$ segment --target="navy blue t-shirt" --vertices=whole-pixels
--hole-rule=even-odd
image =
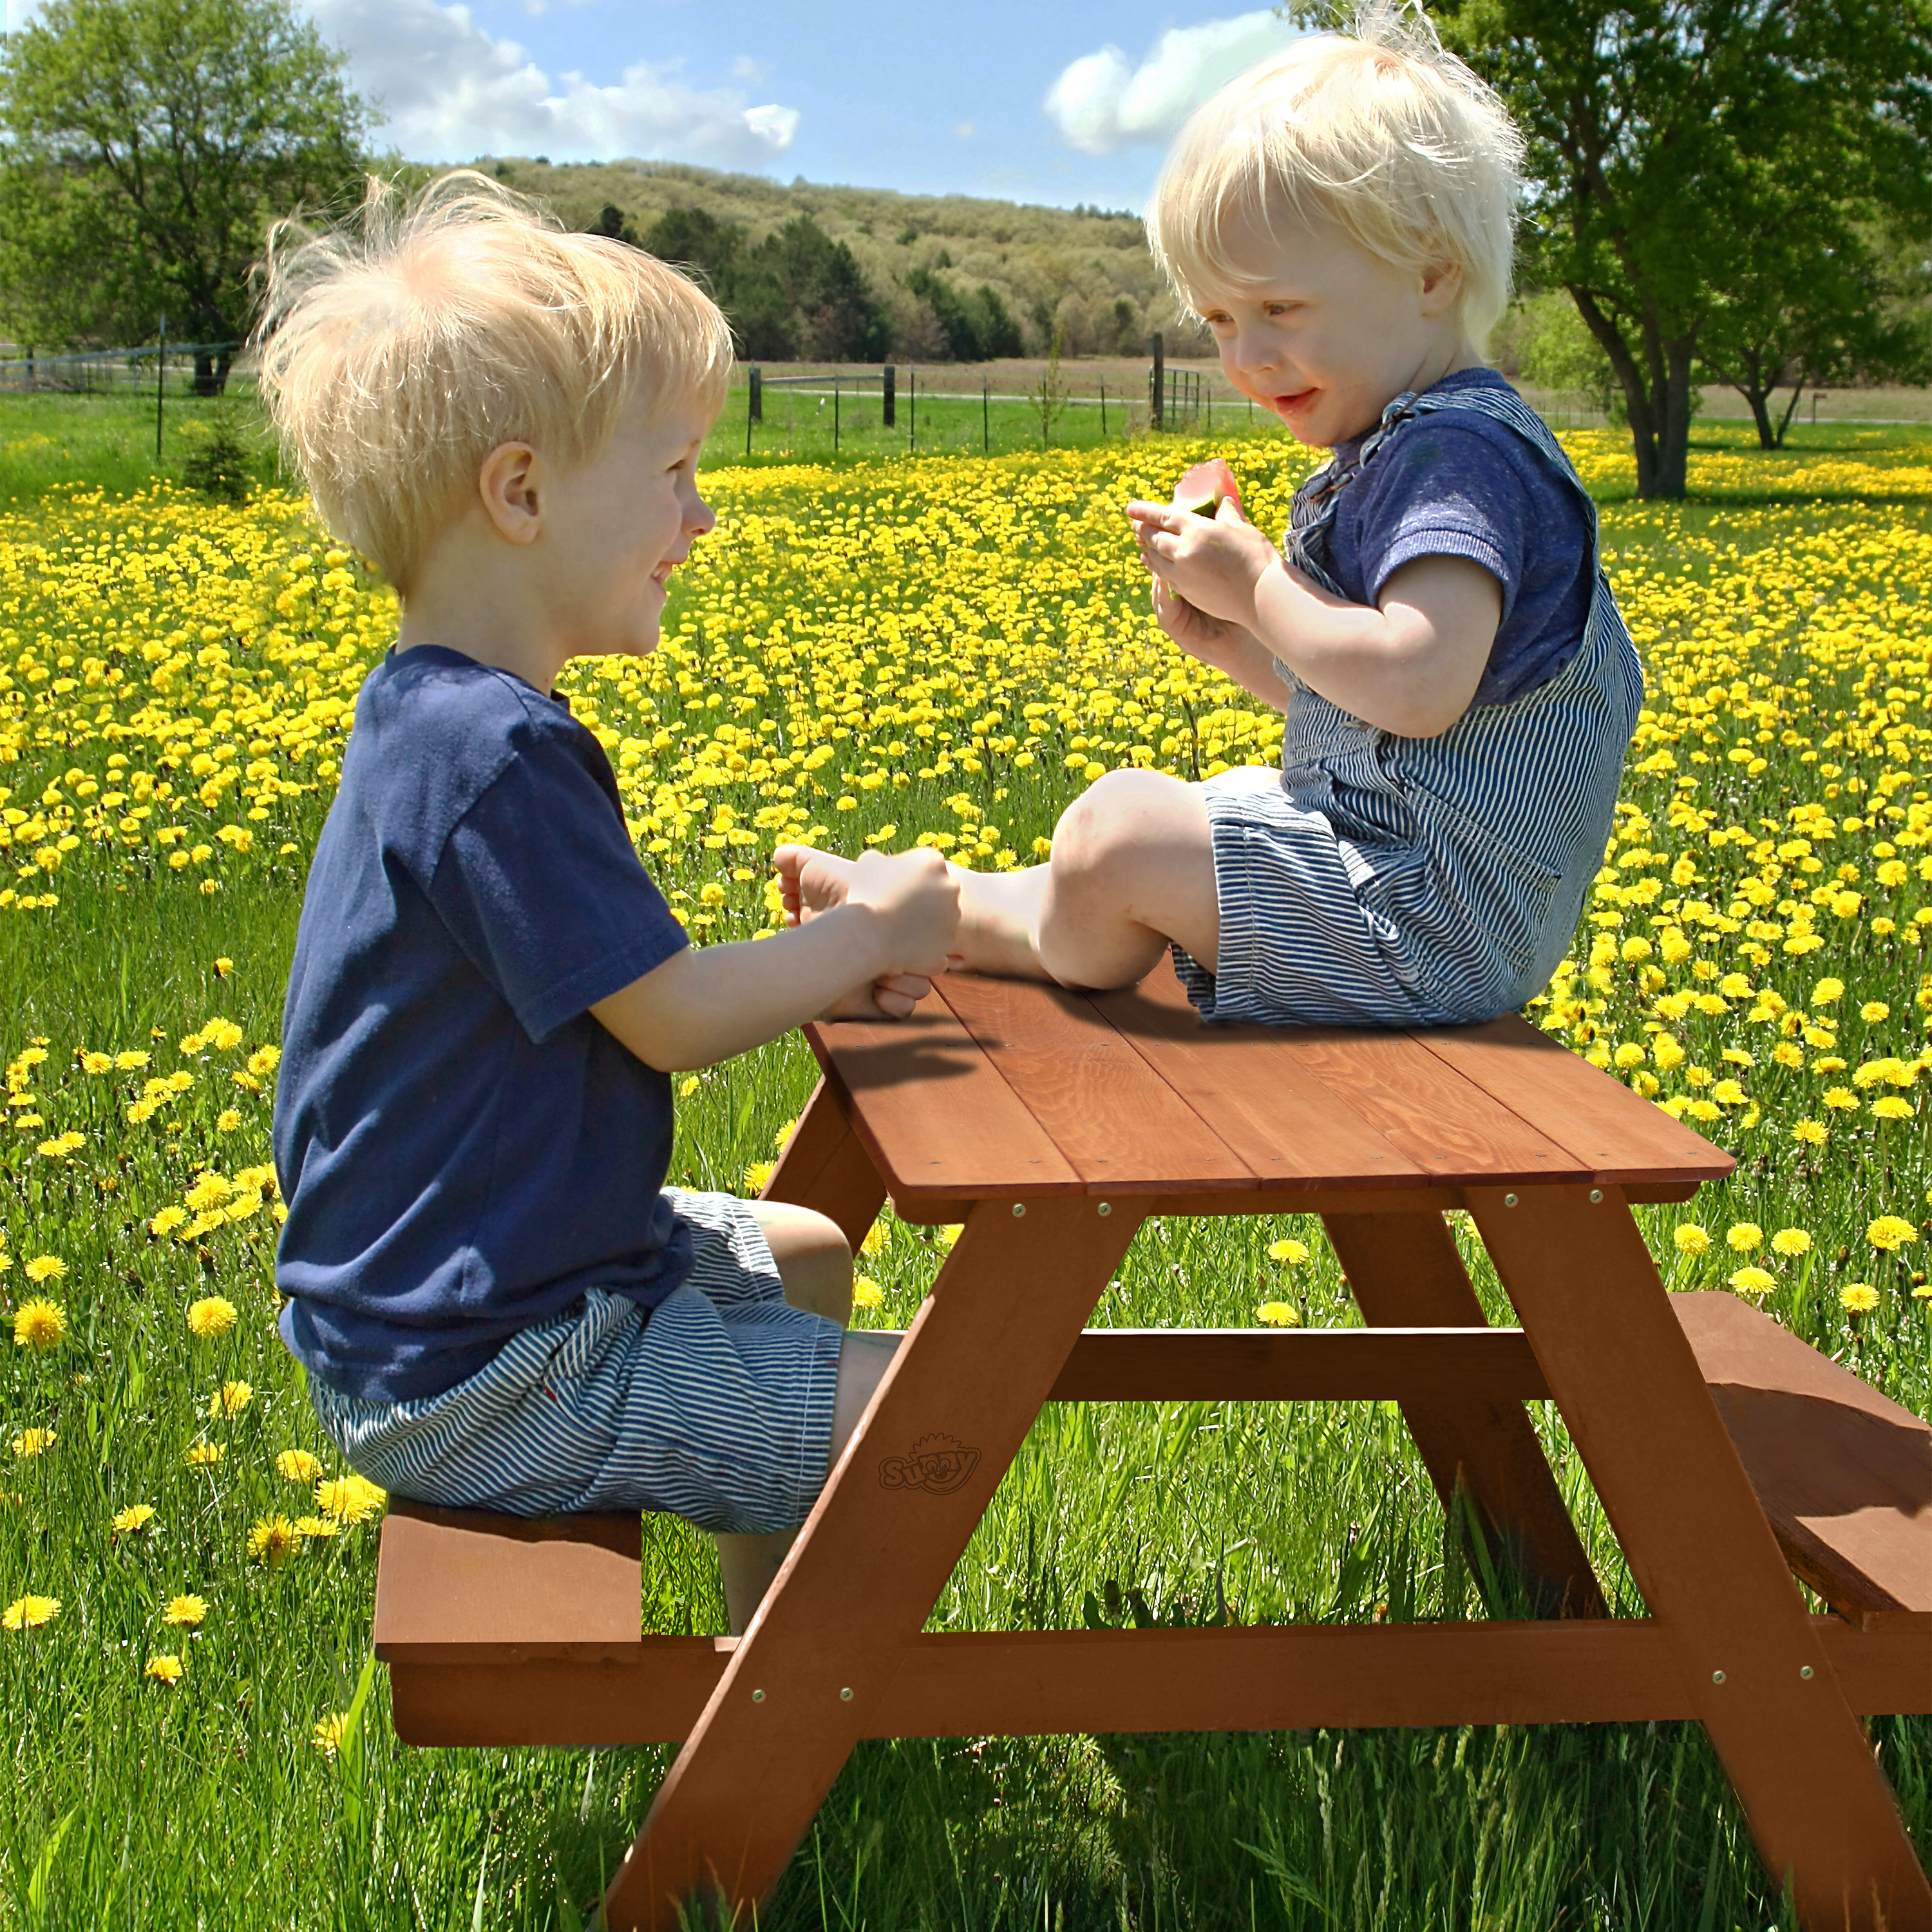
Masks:
[[[1559,672],[1580,645],[1593,586],[1592,525],[1579,491],[1524,437],[1502,422],[1472,410],[1438,410],[1408,422],[1340,494],[1333,531],[1331,574],[1350,599],[1372,607],[1394,571],[1418,558],[1448,555],[1468,557],[1492,572],[1502,588],[1503,618],[1472,704],[1496,705],[1525,694]],[[1478,386],[1510,387],[1496,371],[1475,368],[1452,374],[1429,392],[1434,397]],[[1345,466],[1355,460],[1361,439],[1337,446],[1334,460]]]
[[[310,868],[286,1004],[273,1136],[277,1171],[289,1211],[277,1253],[283,1339],[313,1375],[350,1395],[388,1402],[440,1394],[486,1366],[512,1334],[556,1315],[596,1285],[654,1306],[681,1283],[691,1265],[688,1238],[662,1198],[674,1120],[669,1078],[633,1057],[586,1010],[680,951],[687,940],[632,845],[608,758],[562,700],[450,650],[424,646],[386,657],[362,685],[340,783]]]

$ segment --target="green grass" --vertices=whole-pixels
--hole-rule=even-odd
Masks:
[[[266,1157],[266,1102],[244,1100],[240,1129],[216,1124],[231,1093],[218,1065],[151,1132],[124,1133],[110,1090],[71,1068],[75,1046],[171,1046],[215,1014],[232,1018],[250,1047],[275,1039],[304,868],[328,800],[287,796],[217,897],[202,898],[142,864],[71,862],[58,874],[59,917],[0,916],[8,1054],[45,1035],[50,1121],[80,1123],[111,1154],[85,1165],[0,1161],[0,1216],[13,1255],[64,1254],[74,1336],[56,1355],[0,1349],[0,1415],[58,1429],[60,1451],[0,1468],[0,1598],[28,1586],[62,1600],[61,1618],[42,1635],[0,1638],[10,1774],[0,1786],[0,1928],[570,1928],[580,1923],[640,1821],[669,1750],[412,1752],[394,1739],[383,1672],[368,1672],[375,1527],[351,1529],[275,1570],[240,1560],[251,1522],[304,1504],[272,1467],[278,1448],[320,1444],[297,1372],[270,1331],[272,1232],[260,1218],[187,1247],[151,1240],[139,1217],[178,1196],[199,1164]],[[1280,1928],[1699,1932],[1788,1925],[1701,1731],[1662,1724],[1420,1731],[868,1742],[854,1754],[763,1924],[905,1932]],[[1049,1406],[1032,1433],[933,1615],[935,1629],[1206,1621],[1481,1616],[1484,1606],[1397,1415],[1388,1404]],[[1292,1298],[1311,1325],[1356,1318],[1317,1224],[1287,1220],[1162,1222],[1144,1234],[1093,1318],[1100,1326],[1247,1326],[1263,1296]],[[810,1056],[790,1040],[717,1070],[681,1111],[674,1179],[737,1187],[811,1090]],[[1864,1177],[1758,1160],[1697,1204],[1710,1225],[1751,1214],[1770,1227],[1799,1190],[1814,1222],[1847,1220]],[[1708,506],[1615,511],[1611,539],[1626,562],[1702,581],[1732,512]],[[1922,1413],[1928,1402],[1926,1334],[1853,1330],[1820,1293],[1793,1324]],[[695,1533],[654,1522],[646,1615],[661,1630],[722,1628],[714,1566]],[[1932,1838],[1932,1722],[1878,1720],[1872,1733],[1922,1852]],[[904,1326],[943,1258],[933,1234],[892,1222],[884,1250],[861,1264],[886,1292],[878,1325]],[[1605,1586],[1624,1612],[1642,1605],[1564,1433],[1534,1410]],[[218,1343],[192,1341],[178,1311],[190,1295],[231,1298],[244,1318]],[[91,482],[118,488],[106,418],[73,433]],[[157,1626],[157,1604],[192,1589],[211,1606],[198,1638]],[[80,753],[62,746],[3,771],[23,799]],[[165,1504],[158,1535],[114,1538],[111,1511],[142,1498]],[[1817,519],[1807,509],[1754,528],[1745,549],[1764,555]],[[319,1717],[356,1710],[357,1726],[332,1760],[309,1742]],[[229,1379],[256,1390],[238,1416],[186,1422]],[[144,1657],[170,1648],[189,1664],[172,1691],[142,1682]],[[1922,1126],[1892,1150],[1918,1193],[1928,1177]],[[225,1445],[219,1473],[182,1466],[194,1434]],[[1493,1276],[1457,1228],[1492,1317],[1509,1318]],[[1306,1240],[1313,1258],[1288,1273],[1265,1252],[1283,1234]],[[1048,829],[1058,793],[1030,797],[1020,838]],[[1908,434],[1882,446],[1907,468],[1925,446]],[[1678,1210],[1643,1216],[1664,1249]]]

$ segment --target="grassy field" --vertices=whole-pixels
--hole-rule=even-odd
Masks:
[[[410,1752],[395,1744],[368,1630],[379,1501],[349,1484],[274,1334],[269,1108],[281,997],[307,859],[327,808],[356,687],[392,632],[394,604],[283,494],[235,510],[120,474],[80,425],[68,448],[89,485],[1,483],[0,692],[0,970],[10,1126],[0,1143],[0,1294],[18,1340],[0,1362],[0,1664],[12,1774],[0,1787],[0,1927],[575,1927],[628,1842],[669,1753]],[[1648,666],[1649,695],[1610,851],[1570,960],[1531,1017],[1739,1154],[1737,1175],[1686,1207],[1642,1210],[1673,1287],[1732,1287],[1921,1413],[1932,1406],[1924,1085],[1932,914],[1932,432],[1820,428],[1770,459],[1729,428],[1701,431],[1685,505],[1636,505],[1618,436],[1569,439],[1605,510],[1606,561]],[[680,575],[658,655],[572,674],[573,702],[610,749],[638,845],[700,941],[773,924],[765,855],[797,833],[850,849],[925,841],[982,868],[1026,862],[1078,788],[1123,762],[1196,773],[1272,757],[1280,720],[1177,657],[1150,625],[1119,505],[1171,483],[1208,443],[1143,438],[1075,452],[716,469],[720,526]],[[1785,1924],[1700,1732],[1668,1726],[871,1744],[855,1755],[783,1886],[770,1926],[898,1928],[1754,1928]],[[1048,1408],[934,1613],[935,1628],[1275,1618],[1483,1615],[1398,1416],[1390,1408],[1196,1404]],[[1316,1222],[1151,1228],[1093,1318],[1134,1327],[1354,1319]],[[674,1179],[752,1187],[810,1089],[809,1057],[794,1040],[685,1082]],[[860,1262],[864,1324],[904,1327],[938,1271],[945,1237],[886,1220]],[[723,1627],[707,1545],[654,1522],[646,1619],[659,1630]],[[1879,1720],[1874,1734],[1922,1851],[1932,1858],[1932,1722]],[[1640,1609],[1576,1456],[1554,1426],[1548,1446],[1612,1598]],[[1306,459],[1258,440],[1236,455],[1257,518],[1279,520]]]

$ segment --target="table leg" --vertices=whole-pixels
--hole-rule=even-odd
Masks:
[[[1802,1923],[1813,1932],[1932,1932],[1932,1896],[1861,1723],[1854,1717],[1727,1435],[1633,1217],[1617,1190],[1552,1186],[1468,1189],[1466,1198],[1652,1614],[1675,1648],[1687,1695],[1726,1767],[1772,1876],[1792,1882]]]
[[[918,1634],[1142,1218],[1122,1203],[1110,1214],[1083,1196],[1057,1199],[979,1203],[778,1576],[663,1784],[605,1903],[612,1932],[643,1926],[671,1932],[682,1900],[709,1890],[746,1917],[777,1882],[897,1668],[898,1647]]]
[[[875,1220],[886,1194],[885,1186],[853,1125],[836,1090],[822,1077],[766,1184],[760,1198],[812,1208],[839,1225],[854,1253]]]
[[[1444,1396],[1438,1400],[1403,1402],[1403,1417],[1446,1509],[1460,1479],[1477,1509],[1493,1557],[1515,1567],[1541,1615],[1598,1617],[1608,1614],[1601,1590],[1523,1405]],[[1324,1216],[1325,1226],[1365,1322],[1372,1326],[1484,1327],[1488,1322],[1450,1231],[1438,1213]]]

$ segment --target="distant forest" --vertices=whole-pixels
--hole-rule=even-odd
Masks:
[[[748,360],[967,362],[1046,353],[1057,330],[1065,356],[1139,354],[1153,331],[1163,332],[1169,355],[1212,355],[1212,341],[1184,314],[1154,268],[1139,218],[1132,212],[1023,206],[994,200],[791,183],[664,162],[553,165],[546,160],[486,158],[476,165],[548,203],[568,228],[618,236],[698,271],[731,319]]]

